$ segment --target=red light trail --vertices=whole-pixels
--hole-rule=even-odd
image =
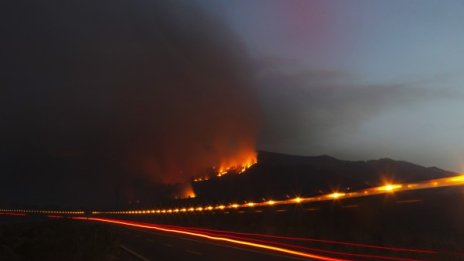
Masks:
[[[357,243],[338,241],[296,237],[291,237],[266,234],[250,233],[211,229],[158,224],[153,224],[127,220],[73,216],[69,218],[76,220],[93,221],[153,230],[196,237],[238,245],[273,251],[295,256],[320,260],[333,261],[347,261],[349,260],[338,256],[352,257],[356,257],[369,260],[376,259],[399,261],[415,261],[422,260],[408,257],[385,256],[377,254],[367,254],[351,252],[344,252],[305,246],[294,244],[289,244],[288,241],[296,242],[316,242],[334,245],[342,245],[364,249],[375,249],[400,252],[404,253],[406,252],[420,254],[437,254],[438,252],[434,250],[415,249],[386,246],[380,246]],[[0,214],[4,215],[19,216],[26,216],[28,214],[5,212]],[[61,219],[67,217],[56,215],[47,215],[48,218],[55,219]],[[313,252],[334,255],[335,257],[316,254]],[[274,239],[284,240],[284,242],[280,241],[270,241]]]
[[[375,259],[403,261],[413,261],[422,260],[409,257],[386,256],[375,254],[367,254],[348,252],[344,252],[304,246],[291,244],[283,242],[266,240],[261,238],[270,238],[297,241],[313,241],[331,244],[338,244],[364,248],[372,248],[384,250],[426,254],[437,254],[438,251],[430,250],[403,248],[370,245],[346,242],[293,237],[276,236],[272,235],[248,233],[188,227],[146,223],[128,220],[100,218],[72,217],[72,219],[79,220],[101,222],[131,227],[140,228],[183,235],[202,238],[210,240],[223,242],[250,247],[284,253],[289,255],[320,260],[336,261],[349,260],[338,256],[354,257],[371,260]],[[329,254],[337,257],[324,256],[313,252]],[[257,238],[241,237],[236,235],[243,235],[257,237]]]
[[[243,239],[237,239],[223,236],[215,235],[211,235],[204,233],[181,229],[168,228],[161,225],[148,224],[131,221],[111,219],[97,218],[73,217],[73,219],[80,220],[87,220],[120,225],[132,227],[141,228],[177,234],[189,236],[228,243],[250,247],[278,252],[294,256],[319,260],[330,261],[349,261],[346,259],[334,258],[296,250],[259,243],[250,241]]]
[[[337,245],[342,245],[354,247],[378,249],[390,251],[403,252],[421,253],[428,254],[436,254],[439,252],[435,250],[416,249],[395,247],[389,246],[383,246],[373,245],[358,243],[328,240],[310,238],[294,237],[283,236],[267,234],[249,233],[243,232],[239,232],[223,230],[218,230],[202,228],[190,227],[185,227],[169,225],[164,225],[162,226],[173,228],[180,228],[201,231],[216,233],[221,234],[237,235],[241,235],[262,238],[267,238],[280,239],[290,241],[303,241],[316,242]]]
[[[418,259],[399,257],[385,256],[370,254],[353,253],[349,252],[343,252],[303,246],[273,241],[251,238],[238,237],[236,234],[248,235],[277,238],[282,239],[291,239],[288,237],[282,237],[262,234],[240,233],[229,231],[214,230],[208,229],[184,227],[167,225],[161,225],[157,224],[157,226],[161,226],[167,228],[188,231],[198,233],[200,232],[207,235],[224,237],[257,243],[270,245],[284,247],[301,251],[312,251],[339,256],[343,256],[358,257],[370,259],[374,258],[377,259],[389,260],[404,261],[413,261]],[[348,242],[344,242],[324,240],[315,240],[319,242],[330,243],[337,242],[335,243],[340,244],[368,248],[374,248],[386,250],[397,251],[421,253],[431,254],[435,254],[438,252],[431,250],[423,250],[396,248],[376,246],[360,244],[355,244]],[[306,238],[298,238],[299,240],[303,239],[306,240]],[[204,232],[207,230],[213,232]]]
[[[1,212],[0,210],[0,215],[15,216],[25,216],[28,214],[23,213],[7,212]]]

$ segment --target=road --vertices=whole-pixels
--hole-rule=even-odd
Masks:
[[[244,260],[318,260],[331,261],[354,260],[383,260],[400,261],[423,260],[449,260],[441,257],[444,253],[440,253],[436,250],[405,248],[390,246],[371,245],[354,242],[349,242],[303,237],[265,234],[196,227],[191,227],[154,223],[148,223],[136,220],[78,216],[71,217],[55,216],[48,215],[48,219],[60,220],[67,219],[79,222],[95,222],[105,224],[117,235],[117,241],[120,251],[113,253],[120,258],[116,260]],[[29,217],[21,215],[21,219],[28,218],[44,218],[36,216]],[[448,257],[457,253],[447,253]]]
[[[106,218],[84,217],[74,217],[71,219],[93,222],[105,223],[114,227],[121,234],[121,249],[129,256],[133,256],[128,260],[252,260],[314,260],[335,261],[358,260],[385,260],[404,261],[419,260],[419,258],[410,258],[424,255],[430,257],[439,253],[435,250],[400,248],[396,247],[379,246],[337,241],[258,234],[200,228],[176,226],[163,224],[146,223],[137,221]],[[346,251],[307,246],[302,243],[316,242],[327,244],[344,246]],[[386,251],[390,254],[380,254],[379,251]],[[357,251],[353,251],[353,248],[361,248]]]
[[[200,260],[221,260],[228,261],[267,260],[271,261],[294,260],[311,260],[278,254],[269,251],[252,249],[247,247],[240,247],[228,244],[212,242],[208,240],[192,238],[191,237],[175,235],[161,232],[149,231],[135,228],[119,227],[115,227],[120,236],[122,253],[123,251],[122,259],[127,260],[170,260],[187,260],[191,261]]]

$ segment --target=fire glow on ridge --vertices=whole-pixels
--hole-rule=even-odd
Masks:
[[[256,151],[252,150],[247,150],[245,151],[244,151],[232,158],[221,161],[221,162],[218,168],[217,175],[219,177],[223,176],[230,172],[236,172],[240,174],[247,170],[249,168],[253,165],[257,163],[257,155]]]

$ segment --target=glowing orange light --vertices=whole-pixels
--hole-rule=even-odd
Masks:
[[[337,199],[346,195],[345,193],[333,192],[335,193],[330,194],[329,197],[335,199]]]
[[[217,176],[220,177],[230,172],[235,172],[240,174],[244,172],[253,165],[257,163],[257,155],[255,150],[247,148],[236,155],[232,158],[222,160],[218,168]]]
[[[192,181],[197,182],[205,181],[209,180],[209,177],[205,176],[206,177],[203,177],[196,178]]]
[[[378,188],[378,190],[383,191],[389,192],[393,192],[395,190],[402,188],[402,185],[398,184],[387,184],[383,186]]]
[[[367,196],[411,190],[415,190],[451,186],[460,186],[464,185],[464,175],[461,175],[456,176],[436,179],[419,181],[413,184],[401,184],[385,183],[385,185],[378,187],[374,187],[352,192],[346,193],[335,192],[331,194],[309,197],[298,197],[287,200],[276,201],[270,200],[254,203],[255,202],[250,202],[243,204],[234,204],[220,205],[215,207],[211,206],[192,208],[194,207],[178,209],[180,208],[170,209],[143,210],[113,211],[104,212],[96,211],[91,211],[91,215],[106,214],[136,214],[171,213],[201,211],[206,210],[232,208],[237,208],[259,206],[271,206],[275,204],[291,204],[305,202],[310,202],[325,201],[342,197],[344,198],[363,197]],[[0,212],[21,213],[59,214],[86,214],[82,211],[66,211],[46,210],[0,209]]]
[[[452,182],[464,182],[464,175],[459,175],[461,176],[457,176],[450,179]]]
[[[196,196],[193,189],[190,184],[185,184],[183,188],[180,196],[178,197],[182,199],[191,198],[195,198]]]

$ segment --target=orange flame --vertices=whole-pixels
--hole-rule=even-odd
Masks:
[[[220,177],[232,171],[240,174],[242,173],[252,166],[257,163],[257,155],[256,151],[252,150],[246,150],[232,158],[221,161],[221,162],[218,169],[217,176]]]
[[[189,184],[185,184],[185,185],[182,189],[182,191],[179,197],[178,198],[184,199],[191,198],[195,198],[196,196],[196,195],[191,185]]]

